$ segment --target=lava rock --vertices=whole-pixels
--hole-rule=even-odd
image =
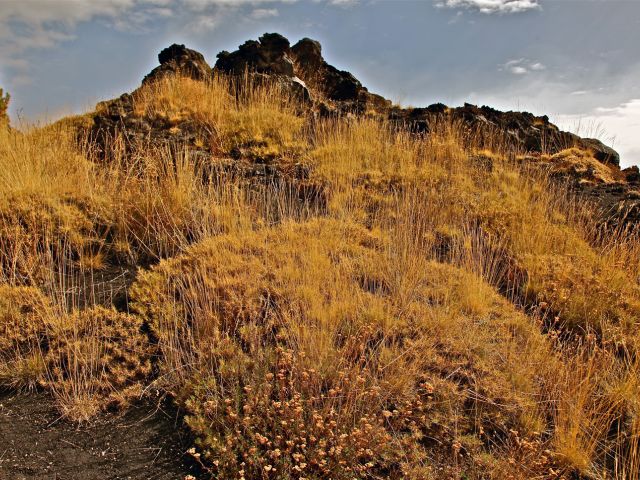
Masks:
[[[151,71],[143,80],[143,84],[164,78],[171,75],[182,75],[197,80],[202,81],[211,77],[212,70],[201,53],[187,48],[183,45],[174,44],[160,51],[158,57],[160,65]]]
[[[258,41],[250,40],[239,46],[238,50],[233,52],[223,51],[218,54],[214,69],[225,74],[236,75],[248,75],[258,82],[273,80],[288,94],[304,103],[312,102],[312,96],[304,81],[295,75],[294,63],[290,56],[290,45],[289,40],[277,33],[266,33],[260,37]]]
[[[327,63],[322,56],[322,49],[320,43],[308,38],[304,38],[291,47],[291,54],[295,61],[299,76],[308,84],[319,90],[330,100],[341,102],[350,102],[355,106],[355,110],[363,110],[369,107],[379,111],[388,110],[392,103],[380,95],[370,93],[355,76],[348,72],[340,70]]]
[[[238,75],[250,72],[295,77],[293,60],[288,56],[290,44],[286,38],[276,33],[265,33],[258,41],[250,40],[241,45],[237,51],[233,52],[223,51],[218,54],[215,69],[225,73]]]
[[[589,138],[582,138],[579,142],[579,146],[586,150],[591,151],[594,157],[602,163],[619,166],[620,162],[619,154],[613,149],[605,145],[600,140]]]
[[[622,170],[622,172],[625,176],[627,182],[636,184],[640,183],[640,169],[636,166],[632,166]]]

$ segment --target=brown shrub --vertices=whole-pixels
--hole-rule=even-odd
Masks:
[[[77,311],[60,319],[58,325],[50,331],[44,361],[48,369],[43,383],[53,390],[64,413],[74,419],[85,420],[94,415],[96,411],[123,405],[141,395],[143,387],[151,372],[151,360],[152,350],[147,337],[142,331],[142,321],[137,317],[101,307],[95,307],[88,310]]]

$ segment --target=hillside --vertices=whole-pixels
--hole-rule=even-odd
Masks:
[[[352,75],[325,62],[318,42],[304,38],[292,46],[279,34],[267,34],[230,52],[220,52],[213,69],[201,54],[177,44],[159,53],[159,64],[134,92],[98,104],[93,112],[32,129],[0,128],[0,382],[6,390],[50,398],[65,423],[91,425],[155,402],[178,410],[176,429],[190,435],[188,449],[202,479],[636,479],[640,474],[640,330],[640,174],[637,167],[620,169],[618,153],[600,142],[560,130],[547,119],[524,112],[502,112],[483,106],[403,108],[369,91]],[[0,475],[24,474],[19,465],[3,464],[0,452]]]

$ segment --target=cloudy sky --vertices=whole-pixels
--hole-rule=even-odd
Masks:
[[[96,102],[136,88],[143,76],[157,64],[157,51],[176,41],[201,51],[213,66],[218,51],[234,49],[245,40],[274,30],[295,41],[305,36],[321,40],[326,60],[355,74],[370,89],[404,105],[425,105],[440,101],[453,106],[468,102],[544,114],[563,127],[586,136],[597,136],[621,152],[624,165],[640,164],[640,0],[187,0],[0,0],[0,86],[12,93],[12,121],[50,121],[62,115],[92,108]]]

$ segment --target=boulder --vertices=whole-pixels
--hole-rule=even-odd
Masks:
[[[321,45],[318,41],[307,38],[303,38],[294,45],[291,49],[292,54],[296,59],[297,67],[307,75],[309,75],[321,69],[326,63],[322,56],[322,49]]]
[[[295,77],[293,60],[289,56],[289,41],[281,35],[276,33],[267,33],[260,37],[258,41],[250,40],[241,45],[238,50],[233,52],[223,51],[218,54],[215,69],[225,73],[238,75],[247,72],[252,72],[264,74],[281,75],[289,77]]]
[[[104,102],[98,104],[92,119],[92,124],[87,131],[80,132],[80,138],[87,136],[91,139],[97,155],[104,161],[114,160],[106,156],[113,151],[113,141],[121,142],[126,157],[140,148],[145,149],[165,148],[172,145],[187,146],[192,155],[207,153],[207,148],[202,146],[200,140],[206,138],[208,134],[205,126],[194,120],[188,118],[175,123],[161,115],[148,115],[142,116],[136,115],[134,107],[134,96],[130,94],[123,94],[119,98]]]
[[[202,81],[210,78],[212,70],[201,53],[187,48],[183,45],[174,44],[160,51],[158,57],[160,65],[152,70],[143,80],[143,84],[173,75],[182,75],[197,80]]]
[[[329,64],[324,60],[320,43],[308,38],[304,38],[291,47],[291,54],[295,62],[298,75],[308,84],[319,91],[330,100],[340,102],[350,102],[359,109],[370,107],[379,111],[386,110],[391,106],[391,102],[379,95],[370,93],[355,76],[348,72],[340,70]]]
[[[288,39],[277,33],[266,33],[257,40],[250,40],[239,46],[238,50],[232,52],[224,51],[219,54],[214,69],[227,74],[240,75],[247,73],[252,74],[269,75],[279,79],[281,84],[290,86],[292,91],[300,98],[311,99],[311,94],[307,86],[318,92],[323,97],[332,102],[341,102],[333,108],[325,105],[328,109],[336,112],[351,111],[363,111],[370,108],[380,111],[390,107],[390,102],[379,95],[371,94],[351,73],[340,70],[330,65],[323,59],[320,42],[306,38],[301,40],[291,47]]]
[[[233,52],[223,51],[218,54],[214,69],[225,74],[236,75],[242,75],[246,74],[252,76],[254,80],[261,81],[272,79],[293,97],[297,98],[304,103],[311,103],[312,97],[304,81],[295,74],[293,61],[290,56],[290,45],[289,40],[277,33],[266,33],[260,37],[258,41],[250,40],[239,46],[238,50]]]
[[[635,165],[622,170],[622,172],[625,177],[627,182],[633,184],[640,184],[640,170],[637,165],[636,167]]]
[[[589,138],[581,138],[579,141],[579,146],[586,150],[590,151],[596,159],[603,163],[619,166],[620,162],[619,154],[613,149],[605,145],[600,140]]]

